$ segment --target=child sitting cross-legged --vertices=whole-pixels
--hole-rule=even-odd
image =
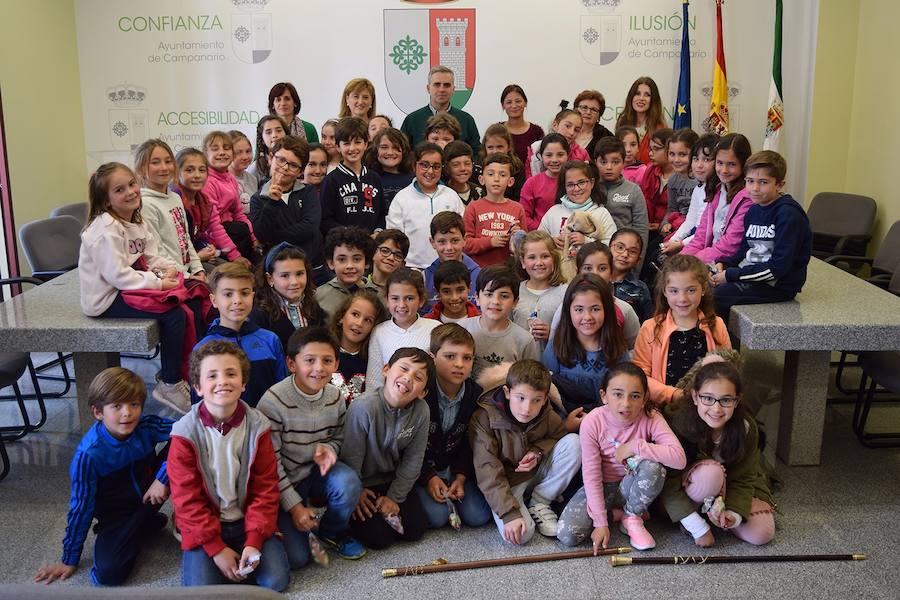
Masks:
[[[581,466],[581,449],[577,433],[567,433],[562,421],[547,402],[551,387],[551,373],[537,360],[524,359],[509,365],[499,365],[489,370],[479,380],[485,390],[470,423],[469,430],[478,485],[490,506],[496,524],[503,540],[516,545],[527,543],[533,535],[536,527],[543,536],[557,537],[557,517],[550,505],[566,488]]]
[[[243,350],[250,362],[252,375],[245,383],[243,398],[250,406],[256,406],[261,396],[269,387],[287,376],[282,344],[276,334],[253,323],[248,319],[253,307],[254,291],[254,278],[251,272],[241,264],[230,262],[217,266],[210,275],[208,283],[213,304],[219,311],[219,317],[212,322],[205,336],[195,345],[194,350],[213,340],[223,339],[233,342]]]
[[[345,423],[345,434],[341,459],[360,476],[364,487],[350,524],[353,535],[369,548],[382,550],[398,540],[416,541],[424,535],[428,522],[413,487],[421,471],[429,430],[429,409],[424,401],[428,383],[434,379],[434,363],[430,355],[422,349],[405,347],[396,350],[382,370],[385,385],[376,387],[356,398],[349,408]]]
[[[91,383],[88,394],[92,414],[97,421],[85,434],[74,454],[70,469],[72,487],[61,562],[41,567],[33,580],[49,583],[70,578],[77,569],[84,543],[93,520],[97,519],[93,566],[90,572],[91,581],[97,585],[111,586],[123,583],[134,567],[140,551],[153,534],[165,526],[167,518],[158,511],[169,495],[168,481],[165,461],[168,445],[158,454],[155,448],[160,442],[168,442],[173,421],[153,415],[142,415],[147,393],[143,381],[135,373],[120,367],[111,367],[101,372]]]
[[[432,331],[430,349],[435,361],[436,379],[429,386],[426,401],[429,407],[431,423],[422,471],[415,489],[431,528],[440,528],[449,522],[457,529],[461,524],[477,527],[485,524],[491,519],[491,511],[476,483],[471,449],[467,437],[469,421],[477,406],[477,400],[483,389],[470,378],[474,359],[475,343],[470,333],[458,325],[452,323],[439,326]]]
[[[173,426],[168,465],[176,523],[182,535],[182,586],[222,584],[229,581],[239,583],[252,576],[258,585],[278,591],[285,589],[290,581],[288,560],[282,541],[276,536],[279,496],[277,459],[273,447],[269,419],[240,399],[250,373],[250,364],[242,350],[230,342],[215,340],[195,349],[191,356],[189,369],[192,386],[202,400]]]
[[[434,272],[433,284],[437,293],[438,300],[434,303],[430,312],[425,315],[426,318],[437,320],[443,323],[457,323],[468,317],[476,317],[481,313],[475,304],[469,300],[470,292],[470,273],[468,268],[461,262],[454,260],[442,263]]]
[[[338,344],[327,329],[319,326],[296,331],[289,340],[287,362],[292,375],[272,386],[260,400],[259,410],[268,417],[272,425],[272,438],[278,462],[281,509],[278,523],[292,570],[308,564],[310,557],[310,531],[314,531],[320,539],[335,548],[342,557],[353,559],[361,558],[366,550],[348,534],[349,519],[358,502],[361,486],[359,478],[353,470],[338,460],[344,439],[344,423],[347,403],[341,397],[338,389],[329,383],[337,367]],[[320,514],[308,501],[311,496],[326,498],[324,514]]]
[[[686,462],[684,450],[664,418],[650,401],[647,377],[639,367],[629,362],[621,362],[610,368],[599,396],[604,405],[591,411],[581,423],[580,433],[583,462],[582,473],[584,485],[570,500],[559,519],[559,537],[563,544],[570,546],[580,544],[590,535],[595,553],[601,548],[607,548],[610,538],[607,510],[612,508],[614,521],[620,521],[620,528],[630,539],[630,545],[639,550],[654,548],[656,542],[643,525],[643,516],[649,506],[661,492],[666,481],[666,468],[683,469]]]

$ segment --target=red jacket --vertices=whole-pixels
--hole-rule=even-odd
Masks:
[[[190,550],[201,546],[211,558],[226,547],[221,535],[220,507],[209,491],[210,466],[204,457],[206,446],[202,430],[205,426],[200,411],[204,404],[196,405],[173,426],[167,463],[176,523],[182,535],[182,550]],[[271,438],[269,422],[263,414],[241,402],[237,411],[244,411],[243,419],[248,419],[247,439],[242,460],[248,462],[240,470],[242,480],[238,482],[238,500],[244,515],[245,545],[261,549],[264,543],[276,530],[280,494],[278,486],[277,460]]]
[[[641,173],[640,179],[637,183],[643,192],[647,206],[648,219],[649,223],[661,223],[665,217],[668,206],[668,190],[667,185],[660,190],[660,182],[661,172],[659,167],[654,164],[648,164]]]

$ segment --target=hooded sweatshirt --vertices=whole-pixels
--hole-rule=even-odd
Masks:
[[[745,233],[737,254],[725,261],[728,266],[725,279],[730,282],[753,283],[764,283],[778,289],[797,294],[805,283],[811,253],[812,235],[807,215],[801,206],[789,195],[782,195],[773,202],[765,206],[755,204],[749,208],[744,219]]]
[[[188,277],[204,270],[190,238],[186,215],[181,199],[177,194],[169,190],[164,194],[148,188],[141,188],[142,205],[141,216],[148,229],[156,238],[161,256],[174,262],[179,271]]]
[[[205,195],[216,204],[222,222],[242,222],[246,224],[250,232],[251,238],[256,241],[252,224],[243,210],[241,199],[241,187],[236,178],[228,171],[219,171],[211,166],[208,170],[208,178],[203,190]]]
[[[618,228],[632,228],[639,233],[643,242],[643,257],[648,241],[649,223],[645,198],[639,186],[621,177],[617,182],[601,182],[606,191],[606,207]]]

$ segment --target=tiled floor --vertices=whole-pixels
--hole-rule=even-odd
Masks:
[[[493,525],[476,530],[430,532],[422,542],[371,553],[357,563],[336,559],[329,570],[314,565],[295,573],[286,596],[294,598],[482,598],[486,597],[579,598],[897,598],[900,590],[900,528],[897,524],[900,505],[900,450],[871,450],[862,448],[849,431],[850,407],[837,405],[828,409],[821,467],[777,467],[785,488],[776,494],[780,511],[776,539],[766,548],[752,548],[726,535],[718,536],[714,554],[868,553],[868,562],[844,562],[635,567],[610,568],[603,559],[586,559],[382,580],[381,568],[428,563],[441,556],[453,562],[564,550],[555,543],[537,534],[530,545],[516,550],[501,542]],[[50,401],[50,418],[43,430],[7,447],[13,463],[11,473],[0,485],[0,584],[29,582],[39,565],[58,560],[68,498],[68,463],[80,436],[72,399]],[[136,586],[178,586],[180,555],[176,541],[165,533],[150,543],[129,583]],[[659,545],[648,556],[697,553],[692,543],[671,525],[658,518],[648,524]],[[80,568],[71,581],[54,585],[87,585],[92,540],[89,536]],[[127,359],[126,365],[137,370],[151,383],[156,368],[153,362]],[[14,412],[11,403],[0,403],[0,423],[11,423]],[[900,408],[887,408],[891,421],[900,422]],[[624,536],[614,532],[613,544],[625,544]],[[165,411],[151,399],[147,411]]]

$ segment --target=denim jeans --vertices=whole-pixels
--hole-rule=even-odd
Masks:
[[[312,496],[326,498],[326,509],[316,533],[322,537],[333,538],[348,530],[350,517],[357,505],[362,488],[360,479],[352,469],[341,462],[337,462],[323,478],[316,465],[307,478],[293,486],[304,499]],[[310,557],[309,534],[296,529],[289,513],[279,509],[278,528],[283,535],[283,541],[291,569],[296,569],[308,564]]]
[[[186,317],[181,306],[177,306],[164,313],[155,313],[139,310],[131,307],[122,298],[121,293],[118,293],[109,308],[99,316],[106,318],[132,318],[153,319],[157,321],[159,326],[160,345],[161,377],[162,381],[169,384],[176,383],[182,380],[181,373],[182,349],[185,331]]]
[[[463,525],[474,527],[479,527],[491,521],[491,510],[475,481],[474,477],[465,479],[464,488],[464,496],[462,501],[454,502]],[[430,528],[440,528],[448,523],[450,513],[446,502],[435,502],[425,487],[417,484],[413,490],[418,496]],[[445,480],[448,486],[452,482]]]
[[[261,560],[255,571],[248,579],[254,579],[258,585],[280,592],[288,586],[290,577],[288,559],[282,542],[274,535],[265,541],[261,550]],[[182,567],[182,586],[214,585],[229,583],[211,558],[201,546],[194,548],[183,552]],[[221,536],[226,545],[240,554],[243,550],[245,540],[244,519],[229,523],[221,522]]]

